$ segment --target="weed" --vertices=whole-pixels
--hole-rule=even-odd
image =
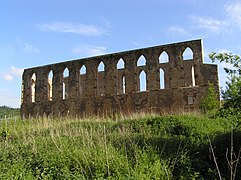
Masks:
[[[129,117],[120,116],[115,118],[115,120],[100,118],[70,119],[46,119],[48,118],[27,120],[15,119],[8,119],[0,121],[0,179],[214,179],[218,177],[217,171],[210,152],[209,140],[207,138],[208,134],[213,147],[222,178],[228,178],[228,170],[227,164],[220,162],[226,162],[226,148],[230,146],[230,142],[226,137],[230,137],[231,127],[233,123],[219,116],[209,118],[199,114],[170,115],[160,116],[153,114],[143,114],[136,114]],[[238,155],[238,151],[240,147],[239,138],[240,126],[241,122],[239,118],[235,118],[236,128],[234,131],[234,148],[233,152]],[[236,172],[236,177],[240,176],[240,172]]]

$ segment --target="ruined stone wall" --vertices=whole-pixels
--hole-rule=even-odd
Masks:
[[[146,48],[105,55],[53,64],[24,70],[22,81],[22,99],[21,112],[23,117],[50,116],[78,116],[101,115],[112,115],[118,113],[131,113],[140,111],[162,113],[191,110],[197,110],[202,99],[206,95],[208,82],[213,83],[217,92],[219,91],[218,80],[217,65],[203,64],[202,40],[189,41]],[[190,52],[191,58],[186,60],[184,54],[189,48]],[[162,55],[166,55],[166,59],[162,59]]]

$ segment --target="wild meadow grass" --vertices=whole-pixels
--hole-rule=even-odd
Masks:
[[[234,133],[235,151],[237,153],[241,145],[240,140],[241,120],[236,119],[234,124],[232,120],[217,117],[211,118],[198,114],[169,115],[163,116],[140,113],[126,117],[120,116],[113,118],[99,118],[95,117],[89,118],[51,118],[29,119],[9,118],[1,119],[0,124],[0,179],[213,179],[218,178],[217,173],[217,169],[214,163],[210,149],[209,140],[212,143],[219,167],[223,177],[227,178],[228,170],[226,159],[226,152],[230,145],[230,135],[231,129]]]

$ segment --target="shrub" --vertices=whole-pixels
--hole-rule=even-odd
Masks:
[[[216,92],[215,91],[214,87],[212,83],[209,83],[208,85],[207,96],[202,99],[200,106],[201,111],[204,113],[205,113],[216,110],[220,107],[220,104],[218,100],[218,96]]]

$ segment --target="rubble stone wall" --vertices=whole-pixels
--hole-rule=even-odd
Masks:
[[[143,111],[148,112],[163,113],[198,110],[202,98],[206,96],[208,84],[209,82],[213,84],[217,92],[219,91],[217,65],[205,64],[203,62],[202,40],[189,41],[152,47],[110,54],[88,58],[75,60],[43,66],[25,69],[22,78],[22,98],[21,113],[24,118],[43,116],[70,116],[77,117],[99,115],[112,115],[120,113],[124,114]],[[188,49],[190,57],[190,59],[185,59],[185,54]],[[162,59],[162,55],[166,55],[166,59]]]

